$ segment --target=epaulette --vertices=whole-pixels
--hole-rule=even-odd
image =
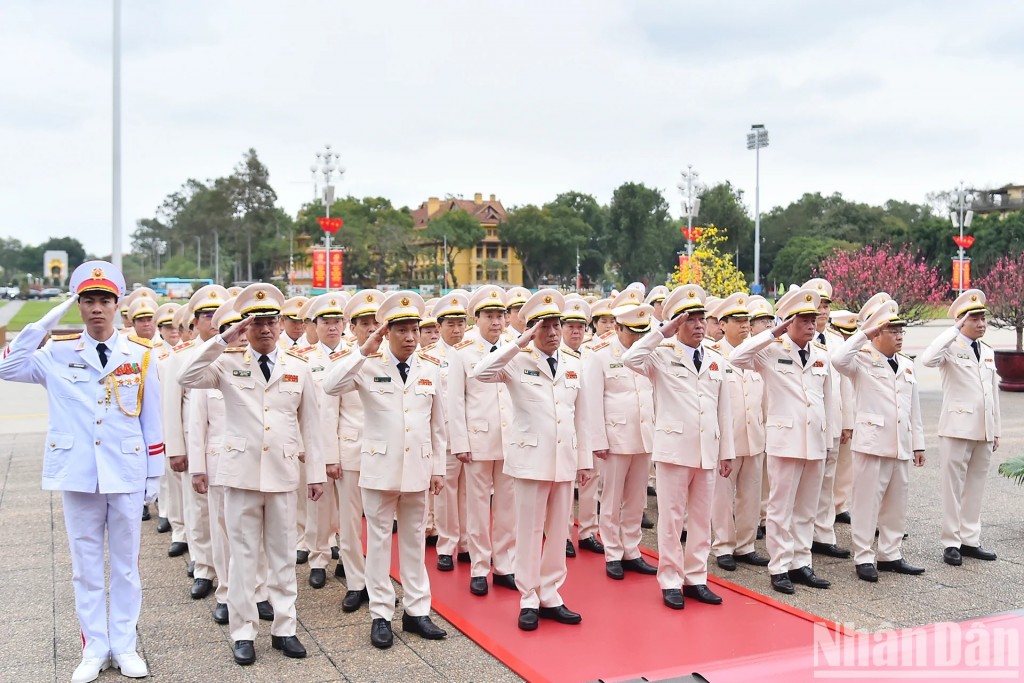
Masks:
[[[858,352],[867,353],[871,353],[873,349],[874,348],[870,345],[866,345],[858,350],[860,351]]]
[[[569,348],[562,348],[561,351],[567,355],[578,359],[581,357],[579,353]]]
[[[598,344],[591,347],[591,350],[595,352],[609,346],[610,342],[606,341],[602,341],[602,342]]]
[[[334,360],[341,358],[350,353],[351,353],[352,347],[347,347],[347,348],[340,350],[330,354],[329,359]]]
[[[368,355],[367,358],[378,358],[383,357],[383,353],[378,351],[378,352]]]
[[[421,353],[422,351],[426,351],[432,349],[436,346],[437,342],[436,341],[424,347],[421,347],[420,349]]]
[[[53,341],[65,341],[76,340],[82,337],[82,333],[72,333],[70,334],[57,335],[53,335],[49,338]]]
[[[529,353],[532,351],[531,349],[527,347],[528,348],[521,348],[520,351],[522,353]]]
[[[153,344],[151,340],[143,338],[133,335],[129,335],[129,340],[147,348],[152,348]]]
[[[286,349],[285,354],[299,359],[305,362],[309,362],[308,361],[307,357],[300,352],[292,349]]]
[[[465,339],[454,346],[453,348],[457,350],[464,348],[474,343],[474,339]]]
[[[197,340],[193,339],[186,342],[183,342],[173,347],[172,351],[177,352],[189,348],[195,344]]]
[[[816,341],[812,342],[812,344],[818,348],[822,349],[823,350],[828,351],[828,348],[824,345]]]
[[[297,350],[297,352],[304,355],[316,349],[316,345],[310,345]]]
[[[241,353],[247,350],[246,347],[228,347],[222,352],[227,353]]]
[[[666,340],[662,342],[657,346],[661,347],[670,348],[674,348],[675,344],[671,341]]]
[[[776,343],[783,343],[783,341],[782,337],[778,337],[774,339],[775,344]]]
[[[422,349],[417,355],[422,359],[437,365],[440,366],[442,362],[437,358],[428,354]]]
[[[615,334],[615,330],[610,330],[600,335],[599,334],[599,338],[604,339],[606,339]]]

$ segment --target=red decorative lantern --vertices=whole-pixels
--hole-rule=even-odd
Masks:
[[[968,235],[962,236],[957,235],[953,236],[953,240],[957,246],[965,249],[969,249],[973,244],[976,239],[972,236]]]
[[[685,238],[689,241],[695,242],[699,240],[702,234],[702,228],[698,227],[688,228],[690,227],[683,226],[681,228],[681,232]]]
[[[333,234],[337,232],[344,223],[342,219],[338,218],[320,217],[317,220],[321,228],[326,232]]]

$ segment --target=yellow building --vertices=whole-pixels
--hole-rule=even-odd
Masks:
[[[456,252],[454,266],[454,279],[450,277],[446,287],[451,287],[456,280],[459,287],[463,287],[487,284],[497,284],[502,286],[523,285],[522,265],[514,249],[501,243],[498,234],[498,225],[505,219],[507,212],[493,193],[486,201],[481,193],[475,193],[473,200],[430,198],[418,208],[412,211],[414,230],[421,231],[433,220],[452,210],[463,210],[479,221],[486,233],[482,241],[474,247]],[[443,245],[439,242],[424,242],[436,246],[431,259],[431,250],[426,249],[427,255],[418,261],[413,273],[414,285],[427,286],[440,283],[443,278],[444,264]]]

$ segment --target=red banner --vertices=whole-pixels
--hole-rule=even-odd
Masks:
[[[326,283],[327,272],[326,265],[326,250],[322,249],[315,249],[312,253],[312,288],[326,288]]]
[[[965,290],[970,288],[971,271],[970,266],[970,259],[965,259],[962,261],[955,259],[953,260],[952,281],[952,289],[959,290]]]
[[[343,281],[343,252],[339,249],[332,249],[330,256],[330,283],[332,289],[341,288]]]

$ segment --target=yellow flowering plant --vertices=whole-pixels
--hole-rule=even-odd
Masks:
[[[735,265],[731,256],[722,252],[721,245],[727,239],[725,230],[710,224],[703,227],[696,238],[692,257],[675,269],[666,284],[671,289],[687,283],[699,284],[709,295],[724,298],[736,292],[748,292],[748,285],[743,274]]]

